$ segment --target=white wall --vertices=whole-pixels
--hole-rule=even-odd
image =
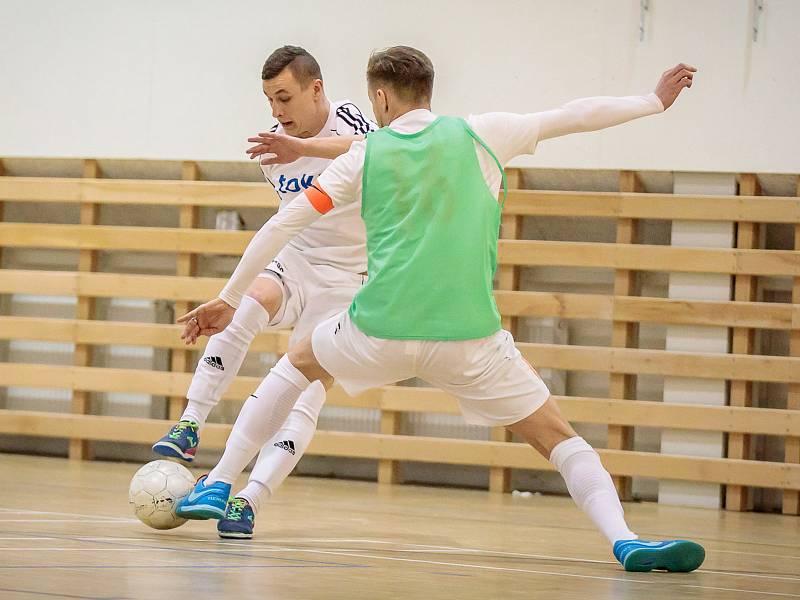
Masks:
[[[3,21],[0,50],[0,156],[87,156],[225,160],[242,159],[246,136],[271,123],[260,88],[260,67],[271,50],[287,42],[302,45],[318,56],[331,98],[348,97],[367,107],[363,71],[371,49],[402,43],[417,46],[429,54],[438,70],[434,110],[452,114],[497,110],[526,112],[551,108],[576,97],[650,92],[662,70],[681,60],[700,67],[695,87],[670,113],[611,131],[546,142],[535,156],[518,164],[558,168],[625,168],[658,170],[800,172],[798,100],[800,93],[800,0],[766,0],[759,41],[751,42],[751,0],[651,0],[644,43],[638,40],[639,0],[514,0],[290,1],[139,0],[135,2],[0,0]]]

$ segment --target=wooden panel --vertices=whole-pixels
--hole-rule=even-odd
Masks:
[[[518,348],[534,366],[566,370],[647,374],[717,379],[785,382],[800,383],[800,359],[793,357],[716,354],[599,347],[520,343]]]
[[[800,252],[795,251],[700,248],[647,245],[630,246],[606,243],[546,241],[508,241],[500,241],[498,259],[501,264],[513,264],[525,266],[564,266],[606,268],[648,271],[693,272],[795,276],[800,275]]]
[[[732,329],[731,350],[733,354],[754,354],[755,330],[750,328],[737,327]],[[757,300],[757,277],[753,275],[740,275],[734,276],[734,300],[750,302]],[[751,222],[737,222],[736,243],[737,248],[751,249],[759,247],[759,224]],[[748,459],[751,453],[751,438],[748,434],[732,433],[728,435],[726,454],[727,458]],[[750,493],[748,488],[741,486],[727,486],[725,492],[725,506],[727,510],[742,511],[749,509]],[[753,383],[749,381],[731,381],[729,393],[729,405],[734,406],[752,406]],[[748,196],[760,196],[760,185],[755,174],[742,174],[739,179],[739,192]]]
[[[791,436],[786,438],[785,442],[784,459],[787,464],[800,464],[800,436]],[[785,514],[800,515],[800,494],[796,491],[784,491],[782,502],[782,512]],[[788,385],[787,409],[794,410],[800,410],[800,385],[796,382]],[[794,323],[794,329],[790,335],[790,348],[789,352],[792,357],[800,357],[800,320]],[[796,306],[800,306],[800,277],[794,277],[792,291],[792,301]],[[794,250],[800,250],[800,220],[794,226]],[[800,198],[800,176],[797,180],[796,194]]]
[[[81,390],[73,390],[71,402],[71,413],[76,414],[87,414],[92,412],[91,399],[89,392]],[[85,320],[94,319],[95,311],[95,297],[78,295],[76,301],[76,319]],[[99,221],[99,205],[85,201],[80,204],[80,222],[82,226],[95,227]],[[91,448],[87,439],[70,439],[68,455],[70,459],[83,460],[91,458]],[[93,346],[78,343],[74,346],[73,365],[80,367],[86,367],[91,366],[93,359]],[[97,250],[83,249],[79,251],[78,266],[78,272],[96,272],[98,256]],[[102,175],[96,159],[86,159],[83,165],[83,177],[89,179],[99,179]]]
[[[89,321],[66,319],[32,317],[0,316],[0,339],[32,340],[97,345],[117,345],[148,346],[179,350],[186,348],[179,336],[183,328],[177,325],[107,321]],[[268,331],[256,337],[250,349],[257,352],[285,353],[291,331]],[[207,338],[200,339],[195,349],[202,350],[205,346]]]
[[[640,373],[707,378],[800,383],[800,357],[759,356],[694,353],[584,346],[566,346],[545,344],[519,343],[518,346],[527,359],[538,366],[565,370],[628,373]],[[22,339],[72,342],[99,345],[117,343],[154,346],[168,348],[180,348],[177,326],[166,325],[107,322],[86,323],[69,320],[16,317],[0,317],[3,329],[0,333],[0,339]],[[252,347],[253,351],[272,352],[286,352],[288,332],[268,332],[257,337]]]
[[[2,222],[4,218],[4,203],[6,198],[0,192],[0,222]],[[0,159],[0,187],[5,180],[5,168],[2,159]],[[0,268],[2,268],[3,260],[3,248],[0,244]]]
[[[637,322],[614,319],[612,326],[612,346],[627,348],[638,346],[639,327]],[[609,373],[609,397],[620,399],[633,399],[636,395],[636,374],[620,373]],[[633,450],[634,428],[627,426],[609,425],[607,435],[607,445],[609,449],[624,450]],[[638,292],[636,272],[626,269],[617,269],[614,274],[614,297],[637,296]],[[616,219],[616,244],[638,244],[638,220],[627,217]],[[643,192],[644,189],[636,173],[631,171],[622,171],[620,175],[619,186],[621,192]],[[614,477],[614,484],[618,494],[622,500],[630,500],[632,496],[632,479],[628,477]]]
[[[69,249],[126,250],[148,252],[176,252],[241,255],[254,232],[206,230],[182,230],[178,228],[109,226],[88,227],[77,225],[3,223],[0,226],[0,234],[6,246]]]
[[[192,355],[191,350],[185,349],[173,349],[170,354],[170,370],[174,372],[185,372],[191,369]],[[181,277],[193,277],[196,273],[197,256],[193,253],[179,253],[177,259],[176,274]],[[199,214],[197,206],[188,204],[180,206],[179,219],[179,226],[183,229],[193,229],[197,227]],[[186,406],[186,398],[182,395],[168,397],[167,417],[173,422],[178,421]],[[187,161],[182,164],[182,180],[193,181],[199,179],[199,170],[196,162]],[[191,303],[184,301],[176,301],[173,306],[175,318],[186,314],[191,308]]]
[[[499,265],[497,275],[497,291],[514,291],[520,288],[520,268],[513,265]],[[501,218],[500,239],[518,239],[522,237],[523,220],[521,216],[509,214],[504,211]],[[510,491],[511,479],[511,473],[509,469],[492,467],[489,474],[489,491],[495,493],[506,493]],[[506,169],[506,185],[510,195],[511,190],[520,189],[522,181],[522,173],[520,169]],[[514,338],[518,338],[518,317],[513,315],[504,315],[502,319],[502,327],[511,333]],[[508,442],[513,438],[511,433],[506,427],[495,427],[490,430],[490,440]]]
[[[800,357],[730,355],[584,346],[566,346],[545,344],[519,343],[519,347],[528,360],[541,367],[567,370],[628,373],[640,373],[707,378],[800,383]],[[134,345],[149,345],[167,348],[179,348],[178,327],[168,325],[101,322],[88,323],[69,320],[16,317],[0,317],[0,322],[5,326],[0,333],[0,339],[25,339],[55,341],[72,341],[77,343],[96,344],[124,343]],[[263,333],[254,340],[253,351],[286,352],[287,332]]]
[[[771,409],[743,407],[669,404],[644,401],[555,396],[567,419],[578,422],[686,429],[786,436],[800,436],[800,410]],[[4,363],[14,367],[0,369],[0,386],[15,386],[39,388],[74,389],[98,392],[130,392],[164,396],[184,395],[192,374],[142,370],[12,363]],[[327,404],[333,406],[376,409],[395,412],[420,412],[450,414],[461,414],[454,398],[437,389],[388,386],[367,392],[355,398],[349,397],[337,386],[328,393]],[[223,396],[224,400],[242,400],[256,388],[261,377],[240,377],[235,379],[231,387]]]
[[[550,463],[525,444],[377,434],[318,431],[308,450],[310,454],[378,459],[405,460],[433,463],[489,466],[543,470],[552,470]],[[755,461],[692,457],[600,449],[599,453],[607,469],[614,475],[639,476],[744,485],[772,488],[800,489],[800,465]],[[0,433],[52,437],[79,436],[87,439],[149,444],[163,432],[166,422],[158,420],[18,411],[4,411],[0,426]],[[230,429],[228,425],[208,424],[204,430],[204,446],[212,448],[222,447]]]
[[[187,205],[215,207],[244,207],[277,209],[280,201],[272,187],[261,182],[212,182],[180,181],[115,180],[85,181],[80,179],[37,177],[15,177],[0,181],[0,197],[26,202],[52,202],[67,203],[86,202],[100,204],[129,204],[173,206]]]
[[[378,461],[378,483],[385,484],[393,484],[402,482],[402,471],[401,464],[397,461],[390,458],[383,458]],[[391,411],[380,408],[380,433],[386,435],[393,436],[401,433],[401,420],[402,414],[397,411]]]
[[[794,223],[800,220],[800,200],[790,197],[698,196],[670,194],[515,190],[509,194],[505,213],[524,216],[548,216],[617,218],[679,220],[739,221],[766,223]]]
[[[500,240],[498,258],[500,264],[524,266],[573,266],[655,271],[692,272],[800,276],[800,251],[720,249],[638,245],[632,247],[622,244],[546,241]],[[6,246],[76,249],[123,250],[154,252],[184,252],[214,254],[240,255],[254,233],[208,230],[182,230],[178,228],[99,226],[89,228],[78,225],[0,223],[0,233]]]
[[[120,274],[114,273],[90,273],[83,274],[70,272],[21,270],[0,270],[0,292],[9,292],[48,295],[79,295],[99,297],[140,298],[153,298],[169,300],[201,301],[217,295],[222,288],[226,280],[221,278]]]
[[[660,298],[613,296],[596,294],[584,294],[497,290],[495,295],[501,314],[508,316],[556,317],[571,319],[615,320],[675,324],[688,324],[775,329],[789,329],[800,326],[800,305],[779,303],[691,301]],[[107,273],[81,274],[71,272],[0,269],[0,293],[29,293],[43,295],[72,295],[159,299],[179,301],[201,301],[216,296],[227,280],[223,278],[122,274]]]
[[[786,223],[794,223],[800,220],[800,200],[791,197],[697,196],[665,194],[616,193],[528,190],[511,189],[504,212],[509,215],[530,216],[559,216],[683,220],[719,220]],[[72,178],[14,177],[0,181],[0,197],[26,202],[66,202],[70,203],[179,205],[192,204],[196,206],[278,208],[279,200],[270,186],[254,182],[206,182],[119,180],[85,181]]]

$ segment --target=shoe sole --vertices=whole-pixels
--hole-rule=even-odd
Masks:
[[[194,462],[194,455],[185,453],[176,445],[169,442],[158,442],[152,446],[153,453],[172,458],[177,458],[188,463]]]
[[[705,554],[703,547],[696,543],[689,541],[676,541],[666,547],[656,548],[641,547],[631,551],[625,558],[624,569],[631,572],[646,572],[654,570],[665,570],[671,572],[690,572],[700,567],[704,560]]]
[[[234,532],[226,532],[218,530],[218,534],[220,538],[227,539],[252,539],[253,535],[252,533]]]
[[[176,511],[176,515],[183,518],[191,520],[207,520],[214,519],[218,520],[224,518],[225,514],[225,508],[221,509],[212,505],[193,505],[195,506],[183,507],[179,507]]]

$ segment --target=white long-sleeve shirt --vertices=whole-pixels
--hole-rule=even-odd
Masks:
[[[531,114],[489,113],[468,116],[466,121],[479,137],[487,143],[503,167],[515,156],[534,153],[539,141],[574,133],[599,130],[664,111],[663,106],[655,93],[644,96],[614,97],[594,97],[572,101],[557,109]],[[238,307],[244,293],[254,278],[277,254],[285,244],[324,214],[309,199],[308,192],[304,192],[269,220],[253,237],[234,272],[219,297],[233,307]],[[367,141],[352,143],[348,152],[336,158],[317,180],[317,186],[329,197],[333,207],[341,207],[361,200],[362,175]],[[424,108],[405,113],[391,122],[388,127],[405,134],[416,133],[431,124],[436,118],[435,114]],[[487,185],[494,195],[498,195],[501,183],[501,174],[492,158],[476,143],[479,164]]]

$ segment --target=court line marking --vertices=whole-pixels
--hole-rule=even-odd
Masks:
[[[677,584],[658,581],[643,580],[630,578],[610,577],[570,573],[535,570],[469,564],[394,557],[386,557],[324,550],[300,549],[293,549],[297,551],[315,553],[339,555],[362,558],[393,561],[417,563],[495,571],[512,572],[587,579],[611,581],[626,583],[641,583],[651,585],[663,584],[668,586],[681,587],[689,587],[697,589],[711,589],[719,591],[728,591],[744,593],[800,598],[800,594],[776,592],[769,592],[758,590],[749,590],[708,586],[692,584]]]
[[[125,517],[120,517],[100,515],[89,515],[81,513],[75,513],[48,511],[41,511],[24,509],[7,507],[0,507],[0,512],[13,514],[26,515],[53,515],[65,517],[80,517],[107,520],[111,522],[125,522],[133,520],[133,521],[138,522],[138,520]]]
[[[288,543],[365,543],[426,548],[431,552],[437,551],[446,552],[459,552],[488,555],[508,556],[600,564],[615,564],[615,562],[594,559],[537,554],[519,553],[482,549],[397,542],[381,540],[342,538],[295,538],[272,541]],[[103,516],[98,519],[96,515],[87,515],[79,513],[68,513],[52,511],[39,511],[6,507],[0,507],[1,512],[16,514],[31,514],[84,517],[80,519],[68,520],[62,519],[8,520],[0,519],[0,523],[5,522],[27,522],[44,523],[67,522],[119,524],[140,523],[137,519],[108,516]],[[724,576],[795,581],[795,578],[781,576],[747,573],[740,573],[698,569],[697,573],[706,573]],[[64,538],[85,541],[104,540],[122,542],[127,540],[154,542],[152,538],[90,538]],[[793,559],[800,557],[725,550],[710,550],[714,552],[720,552]],[[184,541],[202,543],[210,543],[207,539],[172,538],[173,541]],[[315,550],[272,547],[272,551],[300,551],[315,552]],[[425,550],[407,550],[395,549],[396,552],[425,552]],[[61,538],[43,537],[26,539],[63,539]],[[391,560],[391,557],[374,557]],[[232,544],[229,542],[216,542],[223,544]],[[0,538],[1,539],[23,539],[21,538]],[[394,558],[396,560],[414,560]],[[628,578],[622,581],[633,581]],[[254,550],[251,544],[249,549]],[[316,552],[325,552],[323,549]]]
[[[89,596],[68,594],[48,592],[42,592],[30,590],[5,588],[0,588],[0,591],[7,592],[16,592],[36,596],[42,596],[62,598],[70,598],[84,600],[132,600],[127,596]]]
[[[251,554],[239,552],[235,554],[232,552],[228,555],[252,559],[256,558],[269,559],[280,562],[289,563],[312,563],[308,566],[320,565],[325,566],[345,566],[365,568],[368,566],[364,565],[332,562],[325,562],[317,560],[310,560],[295,558],[285,558],[274,556],[270,556],[256,557]],[[198,549],[194,548],[178,547],[170,547],[146,545],[135,546],[150,551],[157,549],[161,549],[175,552],[192,553],[217,553],[225,555],[228,554],[221,551],[217,548]],[[49,536],[53,540],[72,542],[80,542],[92,539],[81,536],[76,536],[68,534]],[[111,541],[102,541],[99,543],[104,543],[117,548],[122,545],[118,538],[107,538]],[[162,543],[164,540],[159,541],[157,537],[153,538],[142,538],[145,542]],[[205,540],[195,539],[196,542],[204,542],[208,544],[209,540]],[[269,547],[261,545],[265,548]]]
[[[396,546],[409,546],[420,549],[394,548],[386,551],[409,553],[445,553],[460,552],[466,554],[489,556],[506,556],[598,564],[616,565],[616,561],[611,561],[574,557],[566,557],[553,555],[522,553],[485,549],[458,547],[383,540],[346,538],[291,538],[271,541],[282,543],[360,543]],[[213,543],[247,549],[253,552],[284,552],[313,551],[314,549],[281,548],[273,545],[256,542],[247,543],[211,540],[200,538],[168,538],[172,541],[209,544]],[[45,540],[106,541],[121,543],[132,541],[141,542],[161,542],[153,538],[89,537],[79,537],[57,538],[49,537],[1,538],[11,540],[21,539],[32,540]],[[698,568],[697,573],[706,573],[722,576],[791,581],[800,581],[800,578],[767,574],[730,572]],[[115,551],[186,551],[180,548],[166,548],[149,547],[145,548],[116,548]],[[20,548],[4,547],[0,550],[35,551],[52,549],[46,547]],[[97,551],[103,549],[84,549],[76,547],[67,547],[56,550]],[[335,548],[327,551],[350,552],[359,552],[359,549]],[[204,553],[214,553],[213,549],[197,549],[193,551]]]
[[[104,519],[97,519],[87,518],[85,519],[0,519],[0,524],[5,523],[41,523],[45,524],[50,523],[71,523],[94,524],[104,523],[105,524],[113,523],[122,525],[123,524],[142,524],[138,519],[129,519],[124,522],[116,521],[111,521]]]
[[[82,552],[185,552],[185,549],[177,548],[152,547],[112,548],[85,548],[73,546],[57,547],[19,547],[10,546],[6,547],[0,547],[0,551],[27,552],[59,552],[63,551]],[[764,574],[730,572],[702,569],[698,569],[696,573],[707,573],[715,575],[790,581],[800,581],[800,577],[770,575]],[[523,555],[518,553],[489,552],[485,554],[502,555],[509,555],[521,557],[552,558],[558,560],[610,564],[616,564],[615,562],[586,559],[576,559],[560,557],[549,557],[545,555]],[[233,544],[236,549],[245,547],[250,552],[297,552],[295,548],[267,547],[255,547]],[[194,549],[193,552],[211,554],[239,551],[233,548],[229,549]],[[387,549],[387,552],[410,553],[430,553],[421,549]],[[331,552],[359,552],[358,548],[332,548],[327,550]],[[229,544],[224,541],[220,544]]]

